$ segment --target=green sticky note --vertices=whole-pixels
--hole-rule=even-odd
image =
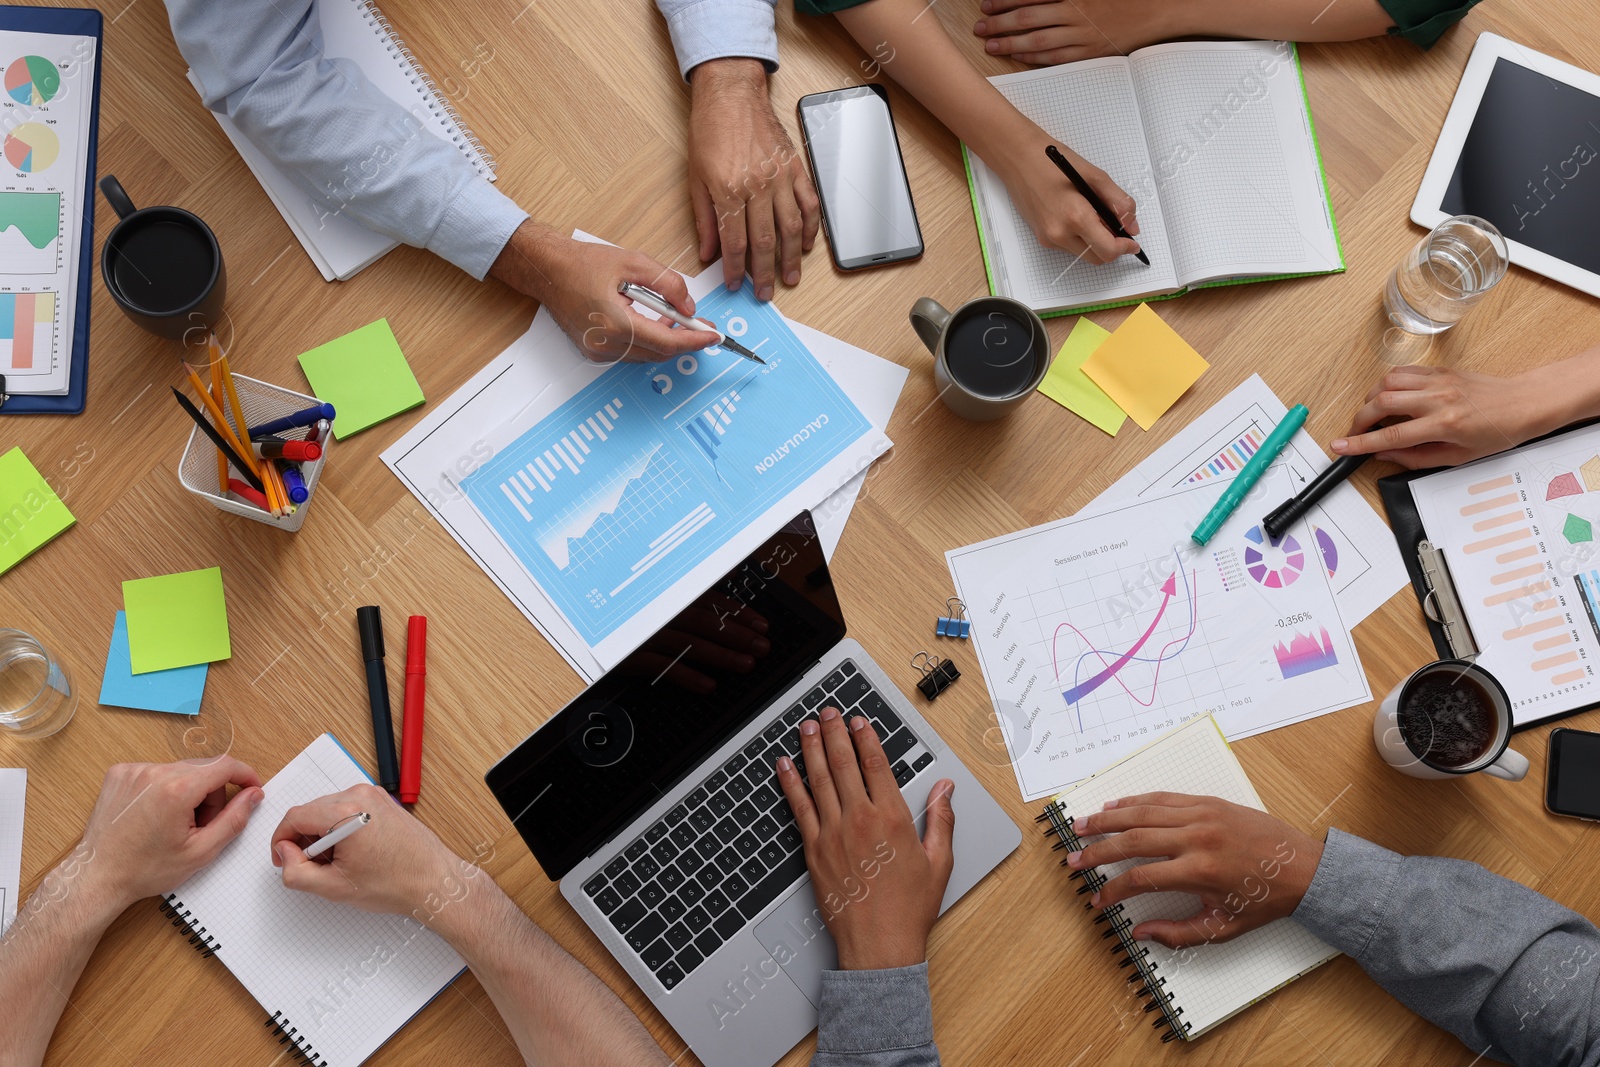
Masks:
[[[424,403],[424,396],[386,319],[381,319],[300,355],[298,359],[310,384],[312,393],[321,401],[334,405],[335,413],[332,431],[340,440]]]
[[[230,659],[231,648],[221,569],[213,568],[123,582],[123,589],[132,675]]]
[[[75,518],[18,446],[0,455],[0,574],[4,573],[75,523]]]
[[[1106,433],[1115,436],[1126,418],[1126,413],[1097,385],[1082,372],[1081,367],[1109,335],[1108,331],[1084,317],[1080,317],[1063,345],[1038,389],[1044,394],[1080,416]]]

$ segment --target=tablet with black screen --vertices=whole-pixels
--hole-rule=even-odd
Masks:
[[[1495,224],[1507,239],[1512,262],[1592,295],[1600,296],[1600,76],[1521,46],[1493,33],[1479,37],[1411,212],[1413,222],[1430,227],[1453,215],[1478,215]]]

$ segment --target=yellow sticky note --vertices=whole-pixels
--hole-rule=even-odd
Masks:
[[[1081,371],[1082,365],[1111,333],[1084,317],[1080,317],[1063,345],[1038,389],[1044,394],[1105,432],[1114,437],[1126,419],[1126,413]]]
[[[1095,351],[1084,363],[1081,370],[1144,429],[1148,431],[1157,419],[1170,408],[1210,365],[1147,305],[1142,303]]]

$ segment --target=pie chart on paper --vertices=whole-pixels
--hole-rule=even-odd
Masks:
[[[3,147],[4,159],[19,172],[32,173],[44,170],[54,163],[59,156],[60,144],[56,134],[48,127],[40,123],[30,122],[19,125],[6,136]]]
[[[61,83],[60,73],[54,64],[42,57],[29,55],[17,58],[6,69],[4,77],[5,88],[8,95],[20,105],[41,106],[47,103],[58,93]]]
[[[1305,553],[1294,537],[1286,533],[1281,539],[1270,539],[1257,526],[1249,529],[1244,536],[1250,543],[1245,546],[1244,560],[1246,571],[1254,581],[1268,588],[1283,588],[1293,583],[1305,569]]]

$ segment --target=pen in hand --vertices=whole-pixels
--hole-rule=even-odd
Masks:
[[[718,345],[765,366],[765,361],[755,353],[732,339],[713,325],[687,317],[679,312],[660,294],[646,287],[623,281],[618,288],[618,292],[629,299],[639,303],[678,325],[691,330],[716,333],[719,339]]]
[[[1058,167],[1096,212],[1106,227],[1114,236],[1132,240],[1131,236],[1114,213],[1064,155],[1053,145],[1047,145],[1045,151],[1049,159]],[[1134,253],[1143,264],[1150,265],[1148,255],[1141,249]]]

